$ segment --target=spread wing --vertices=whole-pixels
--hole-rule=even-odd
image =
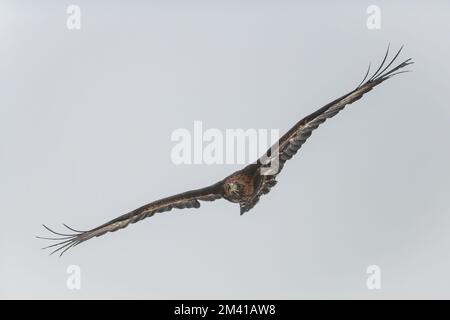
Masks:
[[[93,229],[85,231],[76,230],[66,225],[63,225],[73,233],[69,234],[56,232],[44,225],[46,229],[58,237],[54,238],[38,237],[42,239],[59,241],[49,246],[42,249],[55,248],[50,254],[59,252],[61,257],[66,251],[75,246],[94,237],[97,237],[109,232],[113,232],[124,228],[131,224],[152,216],[157,213],[162,212],[169,211],[173,209],[196,208],[200,208],[200,201],[213,201],[223,197],[223,192],[222,181],[211,186],[204,188],[186,192],[162,199],[153,202],[140,207],[130,212],[116,218]]]
[[[362,82],[357,88],[341,97],[329,103],[301,120],[296,124],[285,134],[278,141],[263,157],[258,160],[262,170],[266,170],[262,178],[257,191],[252,199],[243,205],[241,205],[241,214],[245,213],[253,207],[259,200],[260,196],[269,192],[272,187],[276,184],[275,178],[282,169],[286,161],[292,158],[311,135],[313,131],[329,118],[333,117],[346,106],[360,99],[366,93],[370,91],[376,86],[395,75],[406,71],[397,71],[414,62],[408,59],[396,66],[389,69],[400,53],[403,47],[402,46],[389,63],[385,66],[389,52],[389,46],[381,64],[375,73],[366,81],[370,70],[370,65]]]

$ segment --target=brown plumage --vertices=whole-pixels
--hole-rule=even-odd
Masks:
[[[210,186],[200,189],[189,191],[155,201],[129,212],[93,229],[85,231],[76,230],[64,225],[68,229],[75,233],[68,234],[56,232],[44,225],[47,230],[60,237],[54,238],[37,237],[42,239],[55,240],[59,242],[44,248],[55,248],[51,253],[60,252],[60,256],[69,249],[91,238],[100,236],[108,232],[113,232],[158,213],[173,210],[171,209],[200,208],[200,201],[212,201],[222,198],[234,203],[239,203],[241,215],[254,207],[262,195],[267,194],[277,182],[276,177],[283,168],[286,161],[292,158],[315,129],[327,119],[333,117],[347,105],[356,101],[379,84],[397,74],[408,71],[397,71],[412,63],[410,58],[390,69],[389,68],[400,54],[402,47],[385,67],[389,51],[389,46],[381,64],[375,73],[366,81],[368,75],[370,71],[369,67],[363,80],[354,90],[333,101],[304,118],[297,123],[285,134],[280,138],[278,142],[267,151],[265,155],[253,163]]]

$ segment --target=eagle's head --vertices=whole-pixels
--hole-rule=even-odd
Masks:
[[[230,201],[237,202],[241,200],[244,195],[244,186],[237,181],[231,181],[227,183],[226,184],[226,189],[225,191]]]

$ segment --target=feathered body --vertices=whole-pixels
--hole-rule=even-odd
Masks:
[[[404,72],[398,70],[412,63],[409,59],[388,70],[399,55],[401,48],[388,64],[384,67],[389,51],[389,47],[381,64],[374,74],[366,81],[370,70],[370,66],[361,84],[350,92],[331,102],[299,121],[273,146],[259,159],[253,163],[210,186],[203,188],[189,191],[152,202],[114,219],[93,229],[85,231],[76,230],[65,225],[74,234],[67,234],[55,232],[44,225],[46,229],[61,237],[44,239],[60,241],[45,248],[57,247],[51,253],[61,251],[61,255],[69,249],[94,237],[100,236],[108,232],[116,231],[158,213],[173,210],[171,209],[200,208],[200,201],[212,201],[222,198],[233,203],[239,203],[241,215],[253,208],[258,202],[261,196],[268,193],[277,182],[276,177],[283,168],[286,162],[294,156],[316,128],[327,119],[333,117],[346,106],[358,100],[366,93],[370,91],[376,86],[395,75]]]

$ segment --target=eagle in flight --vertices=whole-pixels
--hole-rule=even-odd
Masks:
[[[370,70],[370,64],[362,81],[355,89],[322,107],[298,122],[286,133],[260,158],[255,162],[235,172],[218,182],[204,188],[189,191],[161,199],[142,206],[101,225],[95,228],[85,231],[76,230],[64,224],[70,233],[59,233],[44,225],[42,226],[56,237],[37,237],[43,239],[55,241],[57,242],[42,249],[52,248],[51,254],[59,252],[60,257],[68,250],[81,243],[109,232],[113,232],[161,212],[165,212],[173,209],[200,208],[200,201],[214,201],[220,199],[225,199],[233,203],[239,203],[241,215],[250,210],[257,204],[261,196],[268,193],[273,186],[277,183],[276,178],[284,166],[285,162],[293,157],[309,137],[314,130],[327,119],[333,117],[346,106],[358,100],[365,94],[381,83],[397,74],[405,72],[399,70],[413,63],[410,58],[395,66],[391,67],[401,52],[403,45],[388,63],[389,46],[378,69],[368,78]]]

